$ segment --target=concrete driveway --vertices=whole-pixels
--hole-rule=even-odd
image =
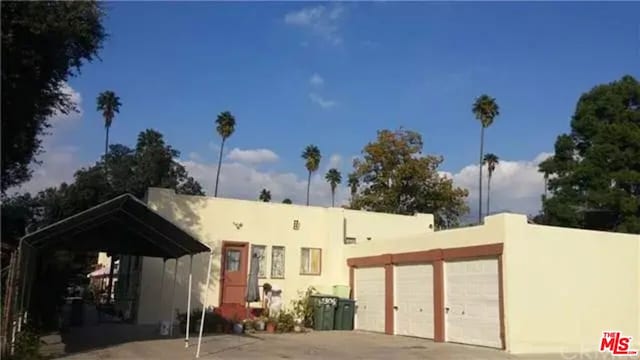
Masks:
[[[500,350],[446,343],[435,343],[429,340],[360,332],[323,331],[300,334],[269,334],[263,333],[242,336],[230,335],[217,335],[204,337],[201,352],[202,359],[363,359],[430,359],[439,360],[458,359],[462,360],[505,359],[525,359],[529,360],[546,359],[609,359],[604,354],[560,355],[512,356]],[[194,359],[196,349],[195,342],[192,338],[190,349],[184,349],[184,339],[156,339],[124,342],[84,348],[76,353],[67,355],[63,359],[84,359],[88,360],[109,359]]]

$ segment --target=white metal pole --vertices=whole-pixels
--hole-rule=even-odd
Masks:
[[[185,344],[185,348],[189,348],[189,340],[190,324],[190,320],[191,306],[190,308],[191,302],[192,280],[193,255],[190,255],[189,277],[188,278],[188,289],[187,310],[186,327]]]
[[[166,262],[166,259],[163,259],[163,265],[161,277],[161,284],[159,298],[158,300],[160,305],[160,310],[162,309],[163,303],[163,298],[164,278]],[[162,319],[160,319],[160,324],[162,321]]]
[[[173,289],[172,293],[172,297],[170,313],[170,324],[169,333],[171,337],[173,334],[174,314],[173,313],[175,306],[175,295],[177,279],[178,267],[178,258],[175,259],[174,274]]]
[[[206,285],[205,288],[205,294],[204,298],[200,324],[198,344],[196,354],[196,358],[199,358],[201,345],[205,313],[207,302],[209,290],[209,283],[211,275],[211,269],[213,254],[211,251],[208,265]]]

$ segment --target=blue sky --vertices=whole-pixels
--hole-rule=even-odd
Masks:
[[[534,169],[536,158],[552,150],[556,135],[569,129],[569,121],[579,95],[599,83],[613,81],[628,73],[640,78],[640,3],[518,3],[514,2],[476,3],[309,3],[120,2],[107,4],[108,16],[105,26],[110,35],[100,55],[103,60],[89,64],[68,84],[81,98],[82,115],[58,128],[46,144],[52,152],[70,150],[68,175],[44,176],[50,181],[72,174],[74,167],[94,162],[103,149],[104,124],[94,105],[97,93],[110,88],[120,95],[123,105],[111,128],[111,141],[133,145],[138,131],[152,127],[164,133],[168,142],[181,151],[196,176],[208,177],[216,159],[218,138],[213,125],[216,114],[227,109],[237,117],[237,131],[229,141],[227,150],[269,149],[276,158],[226,158],[225,162],[246,167],[252,179],[249,186],[273,186],[272,179],[284,176],[297,183],[305,178],[300,152],[308,143],[318,144],[328,165],[330,155],[345,174],[350,168],[350,160],[381,129],[401,126],[421,132],[425,140],[425,152],[444,155],[442,170],[451,173],[461,186],[471,186],[473,167],[478,158],[479,126],[469,110],[475,97],[485,92],[497,98],[502,114],[487,132],[487,149],[515,167],[503,174],[504,192],[530,179],[536,188],[540,180],[532,170],[523,181],[522,166]],[[253,198],[259,188],[231,190],[228,196]],[[535,207],[541,188],[527,192],[527,212]],[[517,197],[496,205],[511,209],[523,200]],[[30,186],[43,185],[37,177]],[[228,187],[237,182],[227,176]],[[47,175],[47,169],[41,169],[37,176]]]

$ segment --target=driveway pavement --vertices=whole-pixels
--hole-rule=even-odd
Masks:
[[[446,343],[435,343],[429,340],[352,331],[354,332],[325,331],[300,334],[269,334],[263,333],[242,336],[232,335],[216,335],[204,337],[201,352],[201,359],[258,359],[262,360],[281,359],[308,359],[312,360],[327,359],[409,359],[458,360],[511,359],[532,360],[555,359],[591,360],[612,358],[601,354],[565,355],[557,354],[529,356],[513,356],[502,351],[486,348]],[[91,345],[87,343],[62,359],[71,360],[134,359],[195,359],[196,345],[192,338],[190,348],[184,349],[184,339],[139,339],[135,341],[123,341]],[[105,337],[104,327],[100,326],[93,329],[102,328],[101,334]],[[82,334],[87,335],[86,328]]]

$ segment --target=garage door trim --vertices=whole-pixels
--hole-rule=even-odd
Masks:
[[[474,246],[431,250],[390,254],[347,259],[347,264],[349,268],[349,282],[352,290],[354,286],[354,269],[364,267],[385,267],[385,332],[393,335],[394,325],[394,312],[393,308],[394,298],[393,265],[401,265],[421,263],[433,263],[434,270],[434,342],[445,342],[444,291],[444,261],[448,261],[487,258],[497,258],[498,263],[500,334],[503,350],[506,345],[505,336],[503,278],[502,263],[503,243],[490,244]]]

